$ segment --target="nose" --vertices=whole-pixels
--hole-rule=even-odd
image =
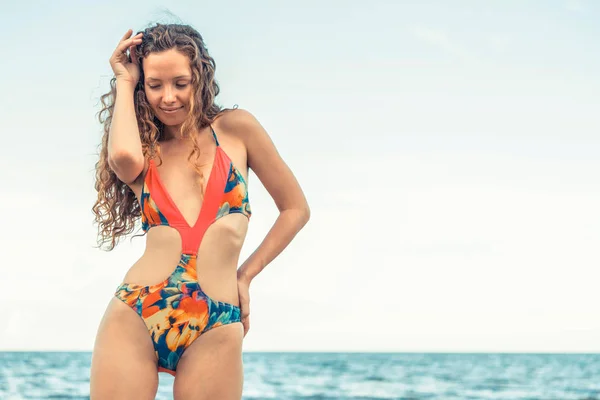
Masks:
[[[174,91],[170,86],[166,86],[165,88],[164,97],[164,102],[169,104],[174,102],[175,100],[175,95]]]

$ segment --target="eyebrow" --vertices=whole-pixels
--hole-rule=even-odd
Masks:
[[[188,75],[179,75],[181,76],[174,77],[173,80],[181,79],[184,78],[188,79],[191,77]],[[146,80],[162,81],[160,79],[152,77],[147,77]]]

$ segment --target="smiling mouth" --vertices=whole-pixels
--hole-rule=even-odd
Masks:
[[[182,109],[183,107],[184,106],[174,109],[169,109],[171,110],[161,108],[162,111],[168,114],[171,114],[176,112]]]

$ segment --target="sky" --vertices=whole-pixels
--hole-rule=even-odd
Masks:
[[[0,160],[1,204],[3,211],[0,299],[6,306],[0,326],[0,350],[91,350],[102,314],[127,270],[142,255],[145,238],[124,239],[112,253],[98,249],[91,208],[95,202],[94,171],[102,130],[96,115],[112,74],[108,60],[126,29],[140,30],[156,22],[183,22],[200,31],[216,64],[216,76],[221,88],[217,103],[247,109],[261,122],[301,184],[311,207],[311,220],[290,245],[251,284],[251,329],[244,341],[244,351],[483,352],[600,352],[600,305],[598,301],[600,220],[600,123],[597,116],[600,89],[599,2],[567,0],[541,1],[298,1],[179,1],[168,6],[159,1],[45,2],[2,2],[2,45],[0,113],[3,135]],[[255,250],[278,216],[275,204],[252,172],[248,183],[253,214],[239,265]]]

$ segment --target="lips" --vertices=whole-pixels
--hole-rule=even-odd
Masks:
[[[173,108],[161,108],[161,110],[167,113],[173,113],[177,111],[182,109],[184,107],[182,106],[183,107]]]

